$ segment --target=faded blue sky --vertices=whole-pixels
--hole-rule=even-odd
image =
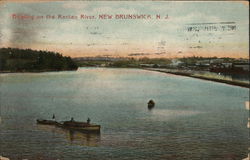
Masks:
[[[143,56],[156,57],[177,57],[197,55],[198,56],[215,56],[244,57],[248,57],[249,43],[249,13],[249,6],[248,2],[234,2],[230,1],[224,2],[196,2],[170,1],[166,2],[162,1],[147,1],[143,2],[133,1],[72,1],[68,2],[64,1],[52,2],[10,2],[0,3],[0,47],[15,47],[57,51],[74,57],[103,55],[110,56],[130,56],[139,57]],[[101,14],[107,14],[111,15],[122,14],[144,14],[151,15],[152,19],[114,19],[104,20],[97,18]],[[53,15],[78,16],[78,19],[48,19],[44,18],[39,20],[24,19],[12,19],[12,14],[40,16]],[[205,27],[214,26],[218,28],[229,25],[237,27],[233,30],[212,30],[206,31],[202,30],[198,31],[187,31],[187,27]],[[95,19],[88,20],[79,18],[81,14],[97,17]],[[161,20],[157,20],[154,15],[161,15]],[[235,22],[230,24],[221,24],[221,22]],[[167,14],[169,19],[163,19]]]

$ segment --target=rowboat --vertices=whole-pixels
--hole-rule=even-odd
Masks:
[[[58,122],[54,120],[45,120],[37,119],[37,124],[49,125],[53,125],[57,127],[60,127],[65,129],[78,131],[90,133],[100,133],[100,129],[101,127],[100,125],[92,124],[91,124],[87,122],[80,122],[72,120],[70,121],[66,121]]]
[[[57,121],[53,120],[47,120],[41,119],[37,119],[37,124],[51,125],[56,125],[59,123]]]
[[[152,110],[150,109],[154,108],[155,104],[156,103],[152,100],[151,99],[148,103],[148,109]]]
[[[65,128],[71,130],[75,130],[84,132],[99,133],[100,133],[100,129],[101,127],[100,125],[92,124],[85,122],[69,121],[64,121],[64,122],[59,124],[59,127]]]

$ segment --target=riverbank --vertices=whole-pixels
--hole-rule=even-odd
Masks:
[[[214,77],[212,77],[200,74],[197,74],[190,72],[179,71],[167,69],[148,68],[142,68],[142,69],[150,71],[162,72],[164,73],[173,74],[177,75],[190,77],[195,78],[201,79],[204,80],[212,81],[216,82],[223,83],[231,85],[243,87],[248,88],[250,88],[250,86],[249,82],[238,81],[226,79],[222,79]]]

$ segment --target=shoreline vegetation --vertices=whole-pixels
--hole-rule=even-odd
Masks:
[[[211,72],[207,64],[201,64],[204,62],[208,63],[219,66],[224,65],[229,65],[235,63],[239,64],[243,62],[249,66],[249,59],[218,58],[216,57],[186,57],[177,59],[157,58],[149,58],[145,57],[137,59],[135,58],[123,58],[101,57],[93,57],[73,58],[67,57],[55,52],[45,51],[40,51],[28,49],[6,48],[0,48],[0,74],[5,73],[35,73],[44,72],[65,71],[69,71],[76,70],[80,67],[95,67],[118,68],[133,68],[166,73],[171,74],[201,79],[216,82],[228,84],[248,88],[250,88],[249,77],[247,81],[230,78],[227,76],[222,76],[229,74],[237,74],[245,76],[249,74],[249,70],[247,71],[237,68],[232,67],[227,70],[231,72],[218,73],[220,72]],[[221,71],[225,70],[227,68],[211,68],[213,69]],[[215,61],[212,64],[211,61]]]
[[[77,70],[78,67],[76,63],[69,57],[63,56],[61,54],[54,52],[49,51],[33,50],[29,49],[7,48],[0,48],[0,73],[12,73],[33,72],[39,72],[58,71]]]

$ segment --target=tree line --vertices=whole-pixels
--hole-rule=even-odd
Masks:
[[[29,49],[7,48],[0,48],[0,71],[5,72],[24,72],[29,71],[33,72],[48,71],[53,71],[72,70],[76,70],[78,67],[76,63],[69,57],[63,56],[61,54],[54,52],[48,51],[44,51],[38,50],[40,51]]]

